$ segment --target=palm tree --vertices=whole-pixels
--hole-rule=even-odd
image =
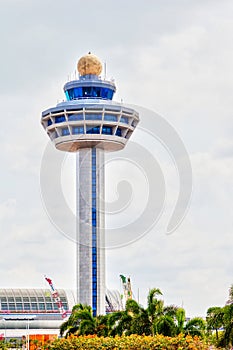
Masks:
[[[110,331],[110,335],[123,335],[121,334],[129,335],[135,332],[132,329],[132,323],[136,316],[138,316],[140,312],[140,307],[136,301],[132,299],[128,299],[126,303],[125,310],[121,311],[113,312],[113,313],[109,315],[108,324]]]
[[[233,303],[229,305],[226,305],[223,309],[224,314],[223,319],[224,332],[221,346],[222,345],[226,347],[228,346],[229,347],[233,345]]]
[[[158,333],[157,325],[158,317],[162,315],[163,311],[163,301],[156,298],[160,295],[162,295],[162,293],[159,288],[154,288],[150,290],[147,299],[147,304],[148,302],[147,310],[150,324],[151,330],[151,334],[153,335],[156,333]]]
[[[184,334],[187,335],[203,337],[204,333],[206,327],[205,322],[202,318],[198,317],[194,317],[196,318],[193,318],[187,322],[184,328]]]
[[[93,318],[91,308],[90,306],[81,304],[78,304],[73,307],[72,312],[68,320],[63,323],[60,327],[60,335],[63,336],[66,332],[66,337],[71,334],[77,333],[80,327],[81,321],[85,321],[82,327],[81,331],[83,332],[87,327],[88,320],[89,322],[90,329],[92,328],[93,324]]]
[[[219,307],[210,308],[208,311],[210,310],[210,316],[212,316],[212,318],[208,319],[209,315],[207,311],[207,323],[211,323],[209,322],[212,321],[211,325],[212,325],[213,321],[216,328],[223,327],[224,331],[223,332],[223,336],[219,342],[218,346],[219,345],[228,349],[228,348],[232,347],[233,343],[233,286],[232,284],[229,290],[229,298],[225,306],[221,308]]]
[[[126,302],[125,310],[113,313],[109,317],[109,323],[110,335],[115,336],[116,334],[120,335],[124,334],[125,335],[135,334],[142,335],[148,335],[158,333],[171,336],[175,333],[175,325],[173,317],[174,317],[177,308],[173,305],[165,308],[163,306],[163,301],[157,299],[157,295],[162,295],[161,291],[155,288],[149,291],[148,300],[148,307],[145,309],[134,300],[131,299]]]
[[[177,314],[178,307],[174,305],[167,305],[169,306],[165,306],[163,312],[164,310],[164,314],[172,317],[173,318],[177,317],[176,316],[176,312]]]
[[[218,331],[219,327],[220,329],[223,325],[224,310],[220,307],[210,307],[207,311],[207,315],[206,319],[207,323],[207,329],[208,331],[212,331],[214,330],[216,334],[216,339],[218,343],[219,338]]]
[[[117,329],[122,331],[122,326],[124,323],[124,334],[153,335],[157,333],[162,334],[169,336],[173,336],[176,332],[176,325],[174,321],[175,315],[176,315],[177,307],[173,305],[165,307],[163,301],[157,298],[162,294],[161,290],[157,288],[152,288],[149,292],[147,300],[148,304],[146,309],[139,305],[136,301],[132,300],[127,301],[124,315],[119,322]]]
[[[150,325],[149,316],[147,310],[145,309],[134,300],[133,301],[132,299],[127,301],[125,310],[128,315],[131,316],[130,325],[130,326],[126,333],[129,335],[132,334],[144,335],[148,335],[151,333],[150,329]]]
[[[86,309],[87,310],[80,310],[78,313],[79,321],[79,325],[77,333],[79,335],[97,334],[97,318],[95,317],[93,317],[92,313],[90,310]]]
[[[186,311],[182,308],[178,308],[175,315],[176,323],[176,333],[177,335],[181,333],[184,333],[184,327],[186,319],[185,312]]]
[[[163,294],[158,288],[154,288],[149,291],[147,300],[148,302],[147,308],[144,308],[134,300],[130,299],[126,302],[125,310],[116,312],[103,316],[93,317],[91,306],[79,304],[73,307],[72,312],[68,320],[61,325],[59,334],[67,336],[71,334],[83,335],[96,334],[99,336],[108,336],[137,334],[140,335],[149,335],[162,334],[166,336],[173,336],[180,333],[194,335],[198,335],[202,336],[205,328],[205,323],[203,319],[199,318],[194,318],[187,322],[185,316],[185,310],[172,305],[164,307],[164,304],[162,300],[157,298]],[[229,333],[231,337],[231,328],[228,327],[229,331],[226,335]]]
[[[162,334],[165,336],[174,336],[176,333],[176,326],[173,317],[165,314],[164,314],[160,316],[156,322],[156,330],[158,334]]]
[[[195,335],[200,336],[202,337],[204,333],[205,327],[205,322],[202,318],[198,317],[193,318],[187,321],[186,319],[185,310],[182,308],[177,308],[175,317],[176,329],[176,335],[182,333],[186,335],[190,335],[194,336]]]
[[[130,315],[124,310],[124,311],[113,312],[109,317],[109,321],[108,323],[110,330],[109,332],[111,336],[120,335],[120,336],[124,334],[127,335],[130,333],[131,324],[133,317]]]
[[[151,333],[151,326],[147,310],[140,306],[139,313],[135,315],[134,316],[131,322],[131,334],[146,335],[150,335]]]
[[[176,326],[175,319],[177,311],[178,308],[174,305],[171,305],[163,307],[162,311],[158,316],[157,320],[155,321],[157,333],[162,334],[166,336],[174,336],[176,333]]]
[[[139,305],[136,301],[132,299],[128,299],[126,303],[125,310],[127,313],[132,315],[133,316],[139,314],[140,310],[140,306]]]

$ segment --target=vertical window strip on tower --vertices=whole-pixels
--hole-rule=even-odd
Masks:
[[[96,214],[96,150],[94,147],[92,150],[92,300],[93,316],[96,316],[97,308],[97,251],[96,232],[96,219],[97,221]]]

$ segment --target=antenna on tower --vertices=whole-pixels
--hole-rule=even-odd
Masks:
[[[104,80],[106,80],[106,72],[107,70],[106,65],[106,61],[104,61]]]

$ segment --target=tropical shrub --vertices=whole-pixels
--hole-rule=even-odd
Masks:
[[[162,350],[160,349],[169,350],[205,350],[209,349],[209,345],[202,340],[197,337],[185,336],[181,334],[176,337],[166,337],[161,335],[149,336],[140,336],[136,335],[126,336],[118,337],[120,336],[112,337],[98,337],[93,335],[85,336],[73,336],[69,338],[65,339],[59,339],[54,341],[49,347],[50,350],[77,350],[100,349],[115,350],[119,349],[130,350],[149,350],[147,349],[156,350]]]

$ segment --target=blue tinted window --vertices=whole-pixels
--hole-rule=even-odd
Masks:
[[[50,126],[52,123],[53,122],[49,119],[47,122],[47,126]]]
[[[102,88],[101,91],[101,96],[103,99],[107,99],[111,100],[113,96],[113,90],[108,88]]]
[[[59,116],[56,116],[55,119],[55,123],[60,123],[66,121],[65,116],[63,115]]]
[[[86,114],[85,117],[86,120],[102,120],[102,114]]]
[[[77,98],[79,98],[83,96],[83,88],[81,87],[76,87],[78,88],[74,88],[74,96],[75,100]]]
[[[71,114],[73,115],[68,115],[68,120],[71,121],[76,121],[83,120],[83,114]]]
[[[17,303],[16,305],[16,309],[19,310],[23,310],[23,308],[22,303]]]
[[[67,100],[70,100],[84,98],[97,98],[112,99],[113,95],[113,90],[108,88],[104,88],[91,86],[83,86],[85,87],[80,87],[72,88],[65,92]]]
[[[56,131],[56,130],[52,132],[51,135],[52,139],[54,139],[58,137],[58,135]]]
[[[31,306],[32,310],[37,310],[38,308],[38,307],[36,303],[32,303]]]
[[[82,87],[75,87],[77,88],[73,88],[67,91],[66,92],[66,96],[68,100],[71,100],[81,98],[83,95],[83,91]]]
[[[99,134],[100,132],[100,127],[99,126],[93,127],[88,127],[87,125],[87,134]]]
[[[108,97],[111,101],[112,100],[114,92],[113,90],[109,90]]]
[[[101,97],[107,99],[108,97],[108,90],[110,89],[106,88],[102,88]]]
[[[116,135],[118,136],[122,136],[122,131],[119,127],[116,131]]]
[[[92,87],[92,96],[95,97],[100,97],[101,95],[101,88],[99,87]]]
[[[83,87],[83,97],[91,97],[92,95],[92,87]]]
[[[73,89],[68,90],[70,91],[66,91],[66,96],[67,100],[73,100],[74,98],[74,93]]]
[[[82,126],[76,126],[72,127],[72,134],[84,134],[84,127]]]
[[[30,310],[30,304],[29,303],[25,303],[24,306],[24,310]]]
[[[65,91],[65,95],[67,100],[70,100],[70,97],[68,91]]]
[[[45,304],[43,303],[39,303],[39,310],[45,310]]]
[[[113,90],[109,90],[108,93],[108,99],[112,100],[113,96]]]
[[[111,135],[112,135],[112,127],[103,126],[102,130],[102,134]]]
[[[69,129],[67,128],[62,128],[62,136],[65,136],[70,134]]]
[[[4,310],[8,310],[8,308],[7,304],[3,303],[2,302],[1,309]]]
[[[14,312],[15,308],[15,304],[9,304],[9,310],[13,310]],[[30,310],[29,308],[28,310]]]
[[[106,114],[104,116],[104,120],[108,121],[112,121],[117,122],[117,116],[116,115]]]
[[[92,209],[92,303],[93,313],[94,317],[96,315],[97,301],[97,259],[96,252],[97,254],[96,244],[96,210],[93,206]],[[92,207],[95,202],[96,204],[96,149],[92,149]],[[96,128],[100,129],[100,126]],[[91,128],[94,129],[95,127]]]
[[[129,118],[125,117],[122,116],[120,120],[120,122],[127,124],[128,124],[128,119]]]
[[[50,303],[46,303],[46,309],[48,310],[52,310],[52,304]]]

